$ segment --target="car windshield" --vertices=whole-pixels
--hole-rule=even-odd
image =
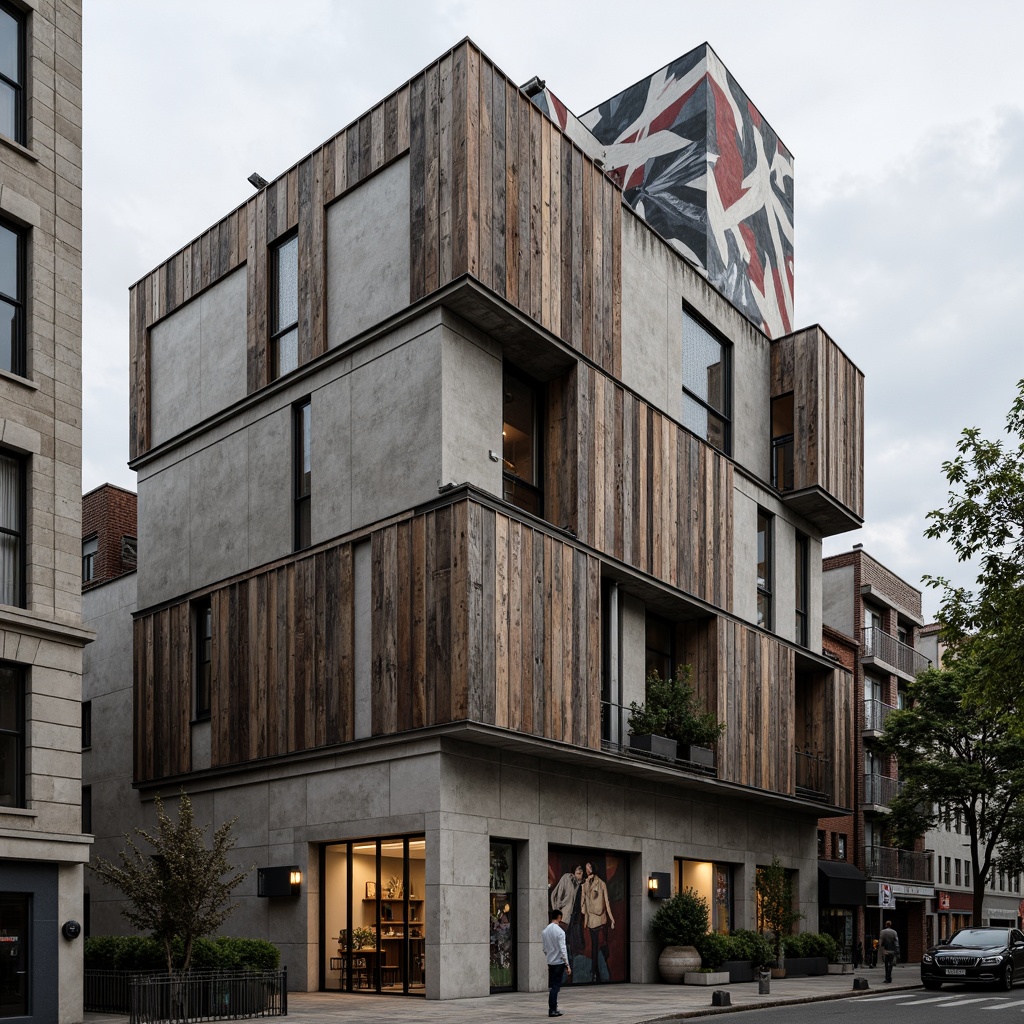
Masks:
[[[949,945],[970,947],[1006,945],[1007,940],[1007,933],[1005,929],[987,928],[968,928],[955,933],[949,940]]]

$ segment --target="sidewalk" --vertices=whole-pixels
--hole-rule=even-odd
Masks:
[[[675,985],[611,985],[562,988],[559,1004],[567,1022],[574,1019],[589,1024],[642,1024],[649,1021],[669,1021],[767,1006],[835,999],[921,986],[918,964],[906,964],[895,968],[893,985],[885,986],[883,968],[859,970],[853,975],[771,980],[771,995],[760,996],[757,982],[721,986],[731,995],[731,1008],[711,1008],[712,988]],[[478,1024],[531,1024],[547,1017],[546,992],[526,993],[521,992],[440,1002],[413,997],[326,993],[289,993],[289,1018],[305,1024],[335,1024],[340,1021],[356,1024]],[[86,1024],[125,1024],[127,1017],[85,1013]],[[853,977],[868,978],[869,993],[853,993]]]

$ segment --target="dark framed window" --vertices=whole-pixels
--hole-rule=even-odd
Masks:
[[[25,460],[8,451],[0,450],[0,604],[19,606],[24,605],[24,572],[25,550],[24,523],[25,519]]]
[[[98,542],[98,537],[95,536],[82,541],[82,580],[84,584],[93,581],[96,577],[97,568]]]
[[[503,381],[503,500],[537,516],[543,515],[541,424],[541,385],[506,364]]]
[[[825,859],[826,855],[826,831],[818,829],[817,832],[817,855],[819,859]]]
[[[81,706],[81,745],[83,750],[90,748],[92,745],[91,731],[92,727],[92,705],[91,700],[83,700]]]
[[[196,720],[210,719],[211,713],[212,671],[212,603],[209,596],[196,601],[193,606],[195,638],[195,675],[194,716]]]
[[[294,407],[294,550],[301,550],[311,546],[311,402],[308,398]]]
[[[298,367],[298,247],[297,235],[293,235],[272,246],[270,253],[271,275],[271,307],[270,311],[271,329],[271,379],[278,379]]]
[[[798,532],[795,536],[795,563],[794,567],[795,583],[795,641],[802,646],[807,646],[808,640],[808,612],[809,538]]]
[[[20,376],[25,376],[25,323],[24,306],[25,284],[25,235],[23,231],[4,221],[0,221],[0,368]]]
[[[92,814],[92,789],[91,785],[83,785],[81,792],[81,830],[83,834],[91,834],[93,831]]]
[[[846,835],[841,833],[836,835],[836,848],[835,859],[844,861],[847,859],[846,842]]]
[[[24,92],[25,70],[25,15],[9,4],[0,0],[0,133],[21,144],[25,144],[25,109]]]
[[[794,485],[794,396],[792,392],[772,399],[771,408],[772,452],[772,486],[781,491],[793,490]]]
[[[645,672],[647,677],[656,671],[662,679],[669,679],[674,677],[675,664],[674,653],[674,626],[670,621],[648,612],[645,619]]]
[[[25,798],[24,759],[25,733],[25,713],[24,708],[25,686],[24,670],[19,666],[0,662],[0,807],[23,807]]]
[[[772,549],[773,545],[772,530],[772,516],[759,508],[757,516],[757,624],[767,629],[772,629]]]
[[[730,347],[705,323],[684,307],[683,314],[683,410],[682,419],[685,426],[718,449],[728,454],[731,449],[730,423],[731,397]]]
[[[515,842],[497,840],[490,842],[489,872],[490,968],[490,992],[512,991],[516,989],[517,945],[516,869],[517,849]]]
[[[129,535],[123,535],[121,539],[121,560],[123,564],[132,565],[137,565],[137,537]]]

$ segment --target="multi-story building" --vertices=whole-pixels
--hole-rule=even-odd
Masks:
[[[521,91],[469,41],[463,41],[131,288],[132,465],[138,473],[138,574],[133,636],[135,816],[150,817],[152,795],[187,788],[201,821],[236,819],[239,862],[257,864],[226,927],[277,941],[299,988],[418,993],[439,999],[545,986],[537,938],[551,904],[564,905],[577,982],[652,980],[658,951],[647,926],[657,899],[684,883],[707,895],[716,929],[755,926],[754,871],[775,856],[791,871],[810,927],[817,918],[816,820],[852,808],[853,674],[822,652],[820,538],[861,523],[863,376],[818,326],[791,334],[779,311],[791,293],[792,158],[707,46],[577,120],[538,82]],[[726,724],[711,767],[633,752],[626,717],[652,666],[667,674],[686,664],[702,701]],[[661,152],[687,156],[680,201],[662,204],[643,149],[659,132]],[[655,82],[668,103],[631,145],[618,119],[602,142],[603,110],[641,114]],[[650,222],[664,206],[683,209],[688,235]],[[713,286],[720,258],[730,265],[735,304]]]
[[[83,628],[80,613],[81,505],[81,5],[76,2],[0,2],[0,644],[0,1016],[43,1022],[82,1020],[82,941],[75,930],[82,918],[83,868],[89,857],[89,837],[83,834],[81,815],[81,652],[91,635]]]
[[[879,563],[858,544],[850,551],[823,559],[823,622],[855,640],[859,648],[855,667],[857,719],[854,759],[857,796],[856,812],[846,823],[847,834],[852,835],[851,863],[867,876],[863,905],[863,931],[857,933],[867,950],[886,919],[891,919],[900,936],[904,959],[917,960],[926,944],[934,895],[933,852],[925,850],[923,838],[911,851],[892,846],[885,826],[890,804],[900,789],[896,760],[878,751],[876,744],[890,710],[903,706],[906,686],[930,662],[914,648],[921,625],[921,592]],[[831,823],[820,826],[824,829],[840,825]]]

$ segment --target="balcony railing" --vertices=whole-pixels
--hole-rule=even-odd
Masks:
[[[891,711],[896,710],[893,706],[876,699],[870,698],[864,700],[865,709],[864,731],[883,732],[885,721]]]
[[[933,879],[933,860],[932,851],[919,852],[879,846],[866,846],[865,851],[865,869],[868,876],[872,878],[893,879],[911,882],[932,883]]]
[[[932,661],[911,647],[877,627],[867,627],[864,632],[864,657],[878,659],[900,672],[913,677],[930,666]]]
[[[902,789],[902,784],[900,780],[873,773],[865,773],[865,790],[864,803],[888,807]]]
[[[689,760],[686,755],[690,748],[682,748],[674,760],[633,747],[628,726],[630,708],[602,700],[601,705],[602,751],[617,753],[663,765],[668,765],[709,776],[717,776],[717,765]]]
[[[827,797],[831,791],[831,760],[825,757],[807,752],[795,751],[795,784],[797,792],[816,796]]]

